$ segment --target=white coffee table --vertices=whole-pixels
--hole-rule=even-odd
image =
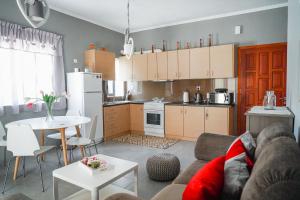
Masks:
[[[114,193],[123,192],[131,194],[137,196],[138,174],[138,164],[134,162],[129,161],[108,156],[100,154],[96,155],[96,156],[107,161],[109,164],[108,170],[100,171],[93,175],[91,175],[81,167],[79,161],[64,167],[57,169],[53,171],[53,191],[54,199],[58,200],[58,183],[60,179],[64,181],[83,188],[84,189],[74,194],[66,199],[89,199],[96,200],[103,199]],[[131,172],[134,172],[134,192],[119,187],[111,184],[120,178]]]

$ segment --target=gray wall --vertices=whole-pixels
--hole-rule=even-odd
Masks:
[[[123,44],[123,34],[104,28],[82,20],[66,15],[62,13],[51,10],[50,18],[46,24],[39,29],[57,33],[63,35],[64,39],[64,54],[65,72],[71,72],[75,66],[73,63],[73,59],[78,59],[78,63],[75,67],[83,67],[83,57],[84,49],[85,51],[90,43],[95,43],[97,47],[105,47],[110,51],[115,52],[118,56]],[[0,0],[0,19],[19,24],[29,26],[23,17],[18,8],[15,0]],[[0,119],[4,124],[11,121],[27,118],[34,117],[45,116],[45,113],[22,112],[18,115],[12,114],[8,111],[4,116],[0,116]],[[54,114],[60,115],[64,114],[64,111],[59,111]],[[0,157],[2,157],[2,148],[0,151]]]
[[[166,40],[168,45],[168,49],[175,49],[177,40],[183,42],[181,43],[191,42],[192,46],[199,45],[199,38],[205,38],[205,45],[207,45],[208,33],[214,33],[214,44],[236,43],[240,45],[248,45],[268,43],[281,42],[287,41],[287,7],[265,11],[229,17],[211,20],[197,22],[149,30],[133,33],[133,37],[135,42],[136,50],[142,48],[147,49],[151,49],[151,45],[155,44],[157,48],[162,48],[162,40]],[[243,25],[243,33],[240,35],[234,35],[234,27],[237,25]]]
[[[64,51],[65,71],[68,72],[73,71],[74,66],[73,61],[74,58],[78,59],[77,67],[83,67],[83,53],[88,47],[89,43],[95,43],[97,47],[104,47],[111,51],[115,52],[118,56],[123,44],[123,34],[110,30],[76,18],[66,15],[62,13],[51,10],[49,21],[43,26],[39,29],[58,33],[64,36]],[[26,22],[18,8],[15,0],[0,0],[0,19],[5,20],[23,25],[30,25]]]
[[[288,7],[288,12],[289,10],[288,17],[288,56],[287,79],[287,102],[289,107],[291,108],[295,115],[295,124],[294,131],[295,135],[299,142],[300,135],[299,131],[300,127],[300,25],[300,4],[299,0],[289,0]]]

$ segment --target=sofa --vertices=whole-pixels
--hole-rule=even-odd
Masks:
[[[245,200],[300,200],[300,149],[296,141],[294,136],[284,124],[272,124],[264,129],[257,135],[255,135],[257,146],[255,153],[255,163],[250,176],[242,192],[240,199]],[[196,160],[175,179],[172,184],[169,185],[156,194],[151,200],[181,200],[183,191],[184,191],[186,186],[195,173],[211,160],[217,157],[225,154],[230,144],[234,141],[236,137],[216,134],[204,133],[197,140],[194,152]],[[106,200],[141,200],[140,198],[122,193],[118,193],[107,198]]]

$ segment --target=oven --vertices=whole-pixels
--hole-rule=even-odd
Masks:
[[[149,135],[161,137],[164,137],[164,104],[160,103],[154,103],[150,102],[152,103],[145,103],[144,108],[144,127],[145,135]]]

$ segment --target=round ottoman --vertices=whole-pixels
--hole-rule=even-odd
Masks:
[[[176,178],[180,171],[180,162],[178,158],[175,155],[167,153],[163,153],[161,154],[155,155],[151,157],[147,160],[146,167],[149,176],[152,180],[161,181],[170,181]]]

